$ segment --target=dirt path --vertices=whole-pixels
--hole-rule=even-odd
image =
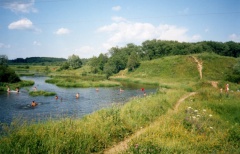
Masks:
[[[134,134],[128,138],[123,141],[119,143],[113,147],[104,151],[104,154],[113,154],[120,153],[127,149],[128,148],[128,144],[132,139],[137,137],[143,133],[150,127],[153,125],[155,125],[157,122],[158,121],[154,122],[149,126],[138,131]],[[186,99],[191,96],[195,95],[196,93],[197,92],[192,92],[185,95],[179,99],[174,107],[174,110],[170,110],[167,112],[177,112],[179,105]]]
[[[202,61],[199,61],[196,57],[192,56],[191,56],[197,64],[198,72],[199,70],[200,79],[202,79],[203,75],[202,74],[202,70],[203,66],[202,65]]]

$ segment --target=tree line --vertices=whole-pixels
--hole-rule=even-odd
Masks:
[[[27,58],[17,58],[12,60],[8,60],[9,64],[19,64],[23,63],[26,64],[41,63],[46,63],[46,62],[50,63],[63,62],[67,60],[65,58],[61,58],[45,57],[29,57]]]

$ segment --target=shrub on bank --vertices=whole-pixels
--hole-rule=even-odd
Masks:
[[[31,91],[30,90],[29,95],[34,96],[53,96],[57,94],[54,92],[49,92],[41,90],[37,91]]]

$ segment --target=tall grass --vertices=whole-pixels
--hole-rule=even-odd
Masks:
[[[240,153],[240,129],[239,120],[240,114],[239,93],[230,93],[228,97],[225,93],[220,95],[219,91],[210,89],[206,90],[210,96],[208,100],[204,99],[205,94],[200,92],[197,95],[187,99],[181,104],[179,112],[169,112],[158,119],[157,123],[145,131],[142,135],[135,138],[129,143],[129,148],[123,153]]]

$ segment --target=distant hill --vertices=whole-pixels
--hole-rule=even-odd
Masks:
[[[198,69],[198,63],[194,60],[194,56],[202,66],[202,78],[209,80],[222,80],[226,79],[226,76],[231,73],[234,65],[238,62],[237,58],[222,56],[216,54],[210,53],[204,53],[200,54],[184,55],[169,56],[149,61],[143,61],[139,67],[135,71],[126,73],[127,76],[135,78],[144,78],[173,79],[188,79],[192,80],[196,79],[200,79],[200,73]]]
[[[38,63],[53,62],[63,62],[67,60],[68,59],[61,58],[45,57],[30,57],[26,58],[19,58],[11,60],[9,60],[10,65],[11,64],[18,63]]]

